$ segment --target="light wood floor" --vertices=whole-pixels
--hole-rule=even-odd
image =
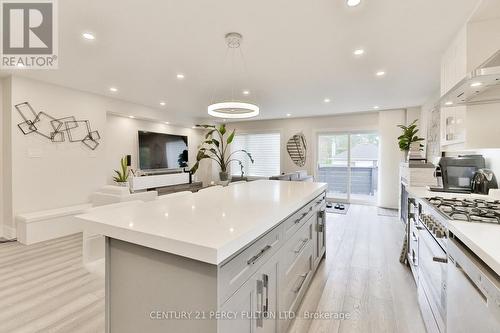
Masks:
[[[346,333],[357,332],[364,333],[375,332],[415,333],[426,332],[418,306],[415,283],[408,269],[399,263],[399,257],[404,231],[403,226],[396,217],[378,216],[376,207],[369,206],[351,205],[346,215],[328,214],[327,225],[327,257],[320,266],[296,316],[300,316],[305,312],[349,313],[351,317],[347,320],[314,320],[296,319],[289,333]]]
[[[66,332],[77,333],[104,332],[104,282],[102,276],[91,274],[82,267],[82,235],[78,234],[67,237],[27,246],[16,243],[0,244],[0,332]]]
[[[289,333],[383,332],[412,333],[425,332],[416,300],[415,286],[409,271],[398,262],[402,233],[402,226],[395,217],[378,216],[376,207],[351,205],[347,215],[328,214],[327,225],[327,257],[318,270],[299,312],[339,312],[350,313],[351,320],[296,320]],[[87,333],[104,331],[104,284],[101,276],[90,273],[83,268],[81,261],[82,236],[79,234],[29,246],[14,243],[0,244],[0,332],[56,332]]]

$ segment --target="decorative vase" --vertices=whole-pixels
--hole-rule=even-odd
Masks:
[[[421,151],[420,142],[414,142],[410,144],[410,149],[407,154],[407,161],[414,160],[418,160],[422,159],[422,155]]]
[[[219,175],[220,181],[227,181],[229,177],[228,172],[224,171],[220,171],[222,172],[219,172]]]
[[[128,181],[126,182],[115,182],[117,186],[125,187],[129,187],[129,183]]]

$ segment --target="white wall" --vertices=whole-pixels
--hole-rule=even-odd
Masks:
[[[482,153],[486,160],[486,164],[488,168],[492,169],[492,170],[495,174],[497,178],[497,181],[500,182],[500,149],[485,149],[487,150],[482,150],[477,153]]]
[[[2,113],[1,117],[2,121],[2,131],[1,135],[2,147],[2,157],[1,162],[2,176],[2,196],[1,198],[3,211],[1,216],[2,220],[0,223],[9,224],[2,228],[1,227],[4,237],[9,238],[15,237],[15,231],[12,226],[12,224],[7,222],[12,221],[12,163],[11,165],[12,158],[11,154],[12,150],[11,143],[11,120],[12,116],[10,111],[11,105],[11,95],[12,81],[9,77],[2,81]]]
[[[325,117],[293,118],[272,120],[254,121],[247,121],[228,124],[228,128],[236,128],[237,132],[242,133],[247,133],[263,131],[277,131],[281,133],[281,172],[286,173],[301,170],[307,170],[309,174],[314,175],[316,170],[315,164],[317,145],[317,134],[321,132],[334,131],[334,132],[351,131],[376,131],[378,127],[378,112],[349,114]],[[291,136],[302,131],[307,140],[308,148],[305,167],[297,167],[290,158],[286,150],[286,143]]]
[[[0,114],[0,219],[4,220],[4,214],[3,207],[4,203],[3,174],[3,163],[4,159],[3,146],[3,135],[4,131],[3,122],[4,124],[3,117],[4,116],[3,107],[4,100],[3,93],[4,95],[3,89],[4,83],[3,85],[3,80],[0,80],[0,110],[2,111]],[[3,237],[3,228],[0,228],[0,237]]]
[[[14,227],[13,217],[20,213],[49,209],[88,202],[91,193],[111,181],[112,170],[117,168],[119,159],[122,155],[131,154],[135,157],[133,150],[137,134],[131,133],[134,128],[157,128],[163,126],[161,131],[174,131],[173,127],[169,128],[165,126],[152,123],[144,124],[140,121],[124,122],[113,118],[108,129],[107,113],[111,112],[148,118],[170,116],[166,111],[161,111],[134,104],[20,77],[11,77],[12,84],[6,86],[4,80],[4,89],[11,88],[11,101],[6,102],[3,118],[6,119],[3,145],[4,156],[13,158],[11,163],[5,159],[4,172],[4,215],[4,230]],[[36,111],[44,111],[56,118],[73,115],[78,119],[89,120],[93,130],[99,130],[101,137],[101,145],[93,152],[80,143],[53,143],[35,133],[25,136],[16,127],[22,120],[13,105],[28,101]],[[175,129],[192,137],[190,144],[194,150],[201,136],[190,129]],[[8,177],[9,167],[12,167],[12,177]],[[9,192],[9,181],[12,181],[12,191]],[[11,138],[12,144],[7,143]],[[126,121],[130,119],[121,118]]]
[[[399,150],[397,143],[397,137],[401,134],[401,130],[396,125],[406,123],[406,115],[405,110],[392,110],[379,112],[378,126],[380,138],[379,163],[379,193],[378,204],[380,207],[393,208],[398,208],[400,180],[399,179],[399,167],[400,163],[404,158],[404,153]]]

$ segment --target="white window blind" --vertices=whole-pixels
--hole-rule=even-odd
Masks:
[[[255,162],[252,164],[248,157],[243,153],[237,153],[232,156],[242,161],[244,168],[243,168],[245,176],[251,176],[268,177],[280,174],[280,132],[274,132],[272,133],[240,134],[236,135],[231,146],[231,151],[242,150],[242,149],[248,151],[252,156]],[[238,162],[231,162],[231,175],[241,175],[241,169]]]

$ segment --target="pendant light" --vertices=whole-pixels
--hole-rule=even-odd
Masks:
[[[235,100],[234,95],[234,89],[233,87],[230,100],[224,100],[216,101],[208,106],[208,114],[212,116],[220,118],[235,119],[251,118],[259,115],[260,109],[257,105],[249,101]],[[228,53],[231,53],[232,61],[234,65],[234,58],[239,54],[244,66],[244,70],[246,70],[243,56],[241,48],[242,36],[240,33],[232,32],[225,35],[225,38],[228,49]]]

